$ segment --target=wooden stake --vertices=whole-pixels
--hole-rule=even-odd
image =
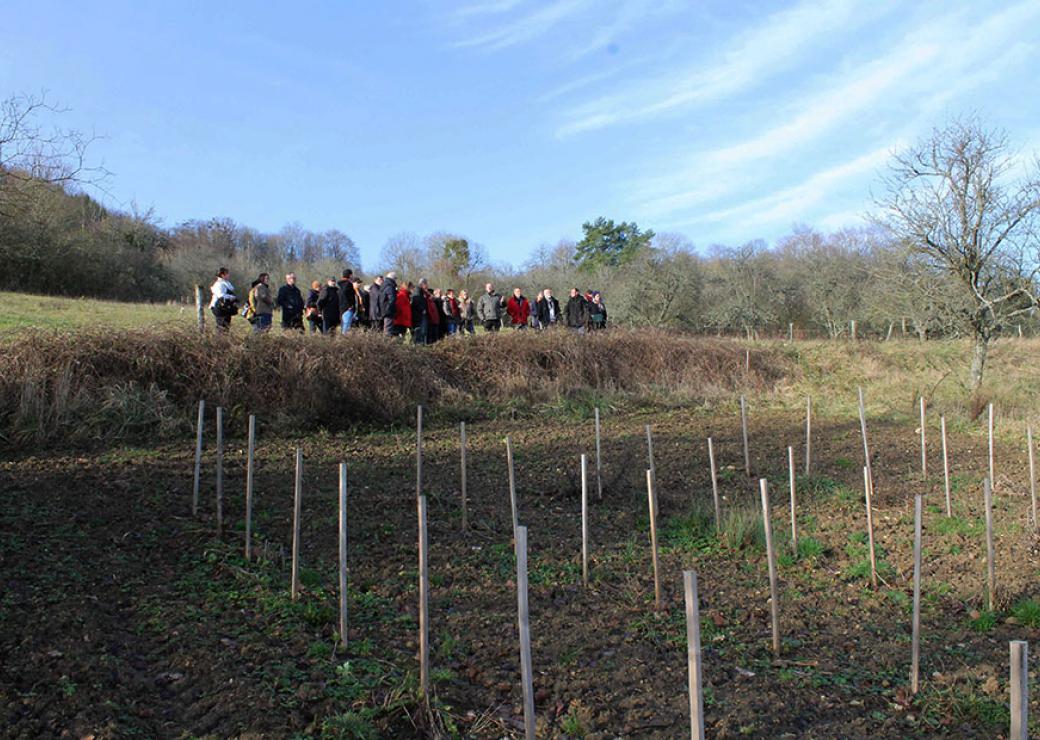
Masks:
[[[789,322],[788,333],[788,343],[793,342],[793,323]]]
[[[864,398],[862,388],[858,388],[859,402],[859,410],[861,426],[861,432],[864,450],[865,464],[872,490],[873,480],[872,467],[867,433]]]
[[[855,319],[850,321],[851,338],[853,341],[857,341],[857,328]]]
[[[303,469],[303,457],[302,448],[297,447],[296,452],[294,484],[294,497],[293,520],[291,580],[291,598],[294,602],[298,598],[299,590],[299,557],[302,505]]]
[[[525,740],[536,740],[535,731],[536,727],[532,667],[528,596],[527,549],[527,526],[518,526],[516,532],[517,589],[518,603],[518,619],[520,642],[521,673],[524,705]]]
[[[750,371],[750,350],[746,348],[745,366],[745,370],[748,374]]]
[[[917,694],[919,689],[920,630],[921,565],[922,507],[922,498],[921,494],[916,494],[914,508],[915,514],[913,556],[914,560],[913,587],[912,645],[912,652],[910,676],[911,692]]]
[[[751,476],[747,418],[745,397],[741,394],[740,401],[741,421],[742,427],[743,447],[745,466],[745,470],[748,477]]]
[[[793,447],[789,446],[788,451],[789,480],[792,545],[793,554],[797,557],[798,551],[798,541],[796,511],[796,479],[794,463],[794,452]]]
[[[582,521],[581,525],[582,529],[582,579],[584,588],[588,586],[588,554],[589,550],[588,541],[588,501],[587,456],[583,453],[580,458],[581,472],[581,517]]]
[[[340,641],[343,651],[348,648],[348,593],[347,570],[347,515],[346,511],[347,499],[347,467],[345,462],[341,462],[339,466],[339,528],[338,532],[339,558],[339,627]]]
[[[987,576],[988,598],[988,608],[991,612],[995,610],[995,552],[993,534],[992,499],[992,485],[988,478],[983,482],[984,493],[985,515],[987,550]]]
[[[943,414],[940,418],[944,475],[944,487],[946,503],[946,513],[947,517],[952,517],[951,489],[950,484],[949,468],[948,449],[946,427],[945,417]]]
[[[1028,740],[1029,732],[1028,712],[1029,706],[1028,667],[1028,642],[1019,640],[1010,641],[1010,708],[1011,712],[1009,740]]]
[[[869,467],[865,466],[863,469],[867,520],[868,540],[869,557],[871,569],[871,583],[873,588],[877,589],[878,583],[876,559],[874,538],[872,504],[873,490],[873,486],[870,474]]]
[[[721,532],[721,513],[716,464],[712,437],[707,438],[712,489],[714,504],[716,531]]]
[[[461,492],[461,524],[463,532],[468,529],[467,498],[467,461],[466,432],[465,421],[460,422],[460,470]]]
[[[602,500],[603,496],[601,455],[600,417],[600,411],[598,405],[595,409],[595,433],[596,455],[596,473],[598,500]]]
[[[812,401],[811,396],[807,396],[806,413],[806,434],[805,457],[805,475],[809,476],[811,471],[812,447]]]
[[[646,474],[649,504],[649,513],[651,540],[655,598],[655,609],[661,609],[661,591],[659,575],[658,554],[656,521],[657,509],[654,474],[652,469],[647,469]]]
[[[920,430],[921,452],[921,462],[922,478],[927,478],[926,432],[926,421],[925,400],[922,395],[920,398]]]
[[[651,427],[648,423],[645,427],[647,442],[648,463],[650,470],[654,471],[655,476],[656,474],[656,469],[654,461],[653,444]]]
[[[417,498],[422,495],[423,467],[423,429],[422,425],[423,419],[423,409],[421,405],[417,405],[416,459],[416,492]]]
[[[687,627],[689,700],[691,727],[691,740],[703,740],[705,736],[704,731],[704,720],[700,626],[697,579],[695,571],[683,571],[684,580],[685,602]]]
[[[218,536],[222,535],[223,527],[223,456],[224,446],[223,423],[223,409],[217,406],[216,413],[216,442],[217,446],[216,457],[216,508],[217,530]]]
[[[192,515],[197,517],[198,511],[200,488],[201,467],[203,444],[204,423],[205,401],[200,399],[199,403],[197,425],[197,433],[195,455],[192,507]]]
[[[423,495],[418,497],[419,599],[419,625],[420,665],[420,686],[421,696],[426,700],[429,696],[429,622],[428,607],[429,591],[428,558],[427,507],[427,498]]]
[[[994,408],[992,402],[988,406],[988,448],[989,478],[991,487],[995,487],[994,451]]]
[[[251,559],[251,540],[252,528],[251,524],[253,504],[254,482],[255,436],[255,415],[250,414],[248,421],[247,471],[246,479],[245,516],[245,539],[244,556],[247,561]]]
[[[773,544],[771,522],[771,513],[769,499],[767,479],[762,478],[759,482],[765,535],[770,586],[770,602],[772,630],[772,646],[774,655],[779,656],[781,651],[780,635],[777,574]]]
[[[195,285],[194,292],[195,296],[196,312],[198,329],[201,335],[205,333],[205,315],[203,295],[203,289],[201,285]]]
[[[1032,523],[1035,529],[1038,525],[1037,493],[1036,486],[1035,457],[1033,440],[1032,427],[1027,427],[1028,460],[1030,484]]]
[[[512,446],[510,437],[506,436],[505,441],[507,454],[508,474],[509,489],[511,506],[512,523],[515,543],[517,527],[519,526],[518,517],[518,509],[517,500]]]

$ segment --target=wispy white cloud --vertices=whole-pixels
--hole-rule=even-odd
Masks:
[[[587,8],[591,5],[591,0],[556,0],[535,10],[520,16],[494,29],[457,42],[457,47],[474,47],[490,50],[499,50],[532,40],[548,32],[561,23]],[[507,2],[505,9],[497,12],[503,13],[511,9]]]
[[[720,148],[702,150],[677,167],[673,164],[669,175],[638,183],[629,191],[643,212],[662,218],[680,218],[697,208],[761,186],[792,156],[798,161],[812,161],[822,141],[838,147],[835,135],[842,134],[841,148],[848,150],[850,143],[868,138],[892,141],[894,127],[915,136],[935,120],[940,108],[1005,71],[1009,66],[1022,63],[1033,51],[1013,42],[1021,30],[1040,19],[1040,3],[1026,1],[980,19],[955,12],[924,19],[869,62],[828,77],[814,91],[791,103],[780,122]],[[756,202],[751,209],[763,213],[762,220],[778,219],[785,215],[766,203]],[[739,210],[718,209],[700,219],[741,218]],[[868,136],[864,131],[866,121],[888,121]],[[854,175],[844,168],[837,173],[847,178]],[[788,196],[783,202],[796,202]]]
[[[718,55],[718,61],[685,65],[678,72],[667,74],[649,84],[642,81],[625,89],[584,103],[568,112],[557,130],[559,136],[564,137],[624,122],[651,118],[688,106],[710,102],[738,93],[763,81],[793,64],[816,42],[824,40],[834,31],[847,30],[867,21],[886,8],[890,3],[869,3],[863,0],[801,0],[796,5],[767,17],[758,25],[730,41]]]
[[[494,0],[489,2],[465,6],[457,9],[454,14],[456,18],[463,19],[478,16],[492,15],[506,13],[521,5],[524,0]]]

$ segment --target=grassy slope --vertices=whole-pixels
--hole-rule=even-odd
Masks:
[[[53,297],[0,291],[0,333],[29,327],[62,329],[106,326],[119,328],[176,326],[190,326],[194,319],[194,307],[177,304],[141,304],[78,298]]]

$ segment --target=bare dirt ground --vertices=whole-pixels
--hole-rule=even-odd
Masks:
[[[227,532],[218,540],[213,527],[213,450],[204,463],[202,517],[190,517],[192,443],[85,453],[51,453],[7,461],[0,469],[0,721],[9,737],[409,737],[440,732],[469,737],[501,737],[522,730],[514,565],[503,437],[510,433],[515,447],[520,520],[529,527],[531,625],[539,737],[682,737],[688,732],[682,569],[697,569],[700,585],[707,727],[709,736],[814,737],[997,736],[1007,731],[1008,640],[1040,638],[1037,542],[1031,525],[1024,445],[998,444],[995,494],[997,609],[985,609],[985,546],[981,481],[986,469],[986,441],[977,429],[959,429],[949,438],[955,517],[946,518],[937,428],[932,430],[928,480],[922,480],[914,424],[871,419],[881,585],[871,589],[866,557],[861,442],[855,419],[816,419],[812,475],[798,475],[800,550],[793,554],[789,536],[786,445],[794,444],[800,472],[804,459],[802,420],[787,413],[751,408],[752,473],[770,479],[780,579],[781,658],[771,654],[767,570],[757,517],[757,481],[744,475],[738,419],[730,409],[603,413],[604,497],[591,499],[591,584],[581,588],[578,455],[595,453],[591,419],[542,415],[469,425],[469,531],[461,532],[457,426],[434,420],[426,434],[425,491],[429,498],[433,702],[428,712],[417,701],[417,579],[414,430],[281,440],[259,430],[254,561],[242,558],[244,442],[234,438],[226,451]],[[347,651],[336,649],[336,462],[349,463],[350,630]],[[925,493],[921,693],[909,694],[913,495]],[[301,443],[306,455],[301,599],[291,602],[288,583],[293,447]],[[647,422],[654,426],[664,609],[654,611],[645,478]],[[721,469],[723,532],[714,531],[705,437],[714,436]]]

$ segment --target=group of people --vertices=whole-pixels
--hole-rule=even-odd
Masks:
[[[572,288],[566,304],[562,306],[549,288],[539,291],[533,305],[517,286],[508,298],[498,293],[492,283],[487,283],[483,294],[474,302],[466,290],[430,289],[426,279],[399,284],[394,271],[376,277],[367,285],[349,269],[345,269],[340,279],[330,278],[312,283],[306,299],[298,286],[295,274],[289,273],[276,293],[272,292],[269,273],[261,273],[251,284],[244,305],[240,305],[226,267],[221,267],[212,286],[210,306],[218,331],[228,331],[233,316],[240,314],[252,323],[254,332],[270,331],[275,310],[280,310],[282,329],[327,334],[345,334],[357,327],[395,337],[410,336],[416,344],[430,344],[450,335],[474,334],[477,324],[492,333],[506,327],[519,330],[564,327],[578,333],[603,329],[607,324],[607,312],[600,293]]]

